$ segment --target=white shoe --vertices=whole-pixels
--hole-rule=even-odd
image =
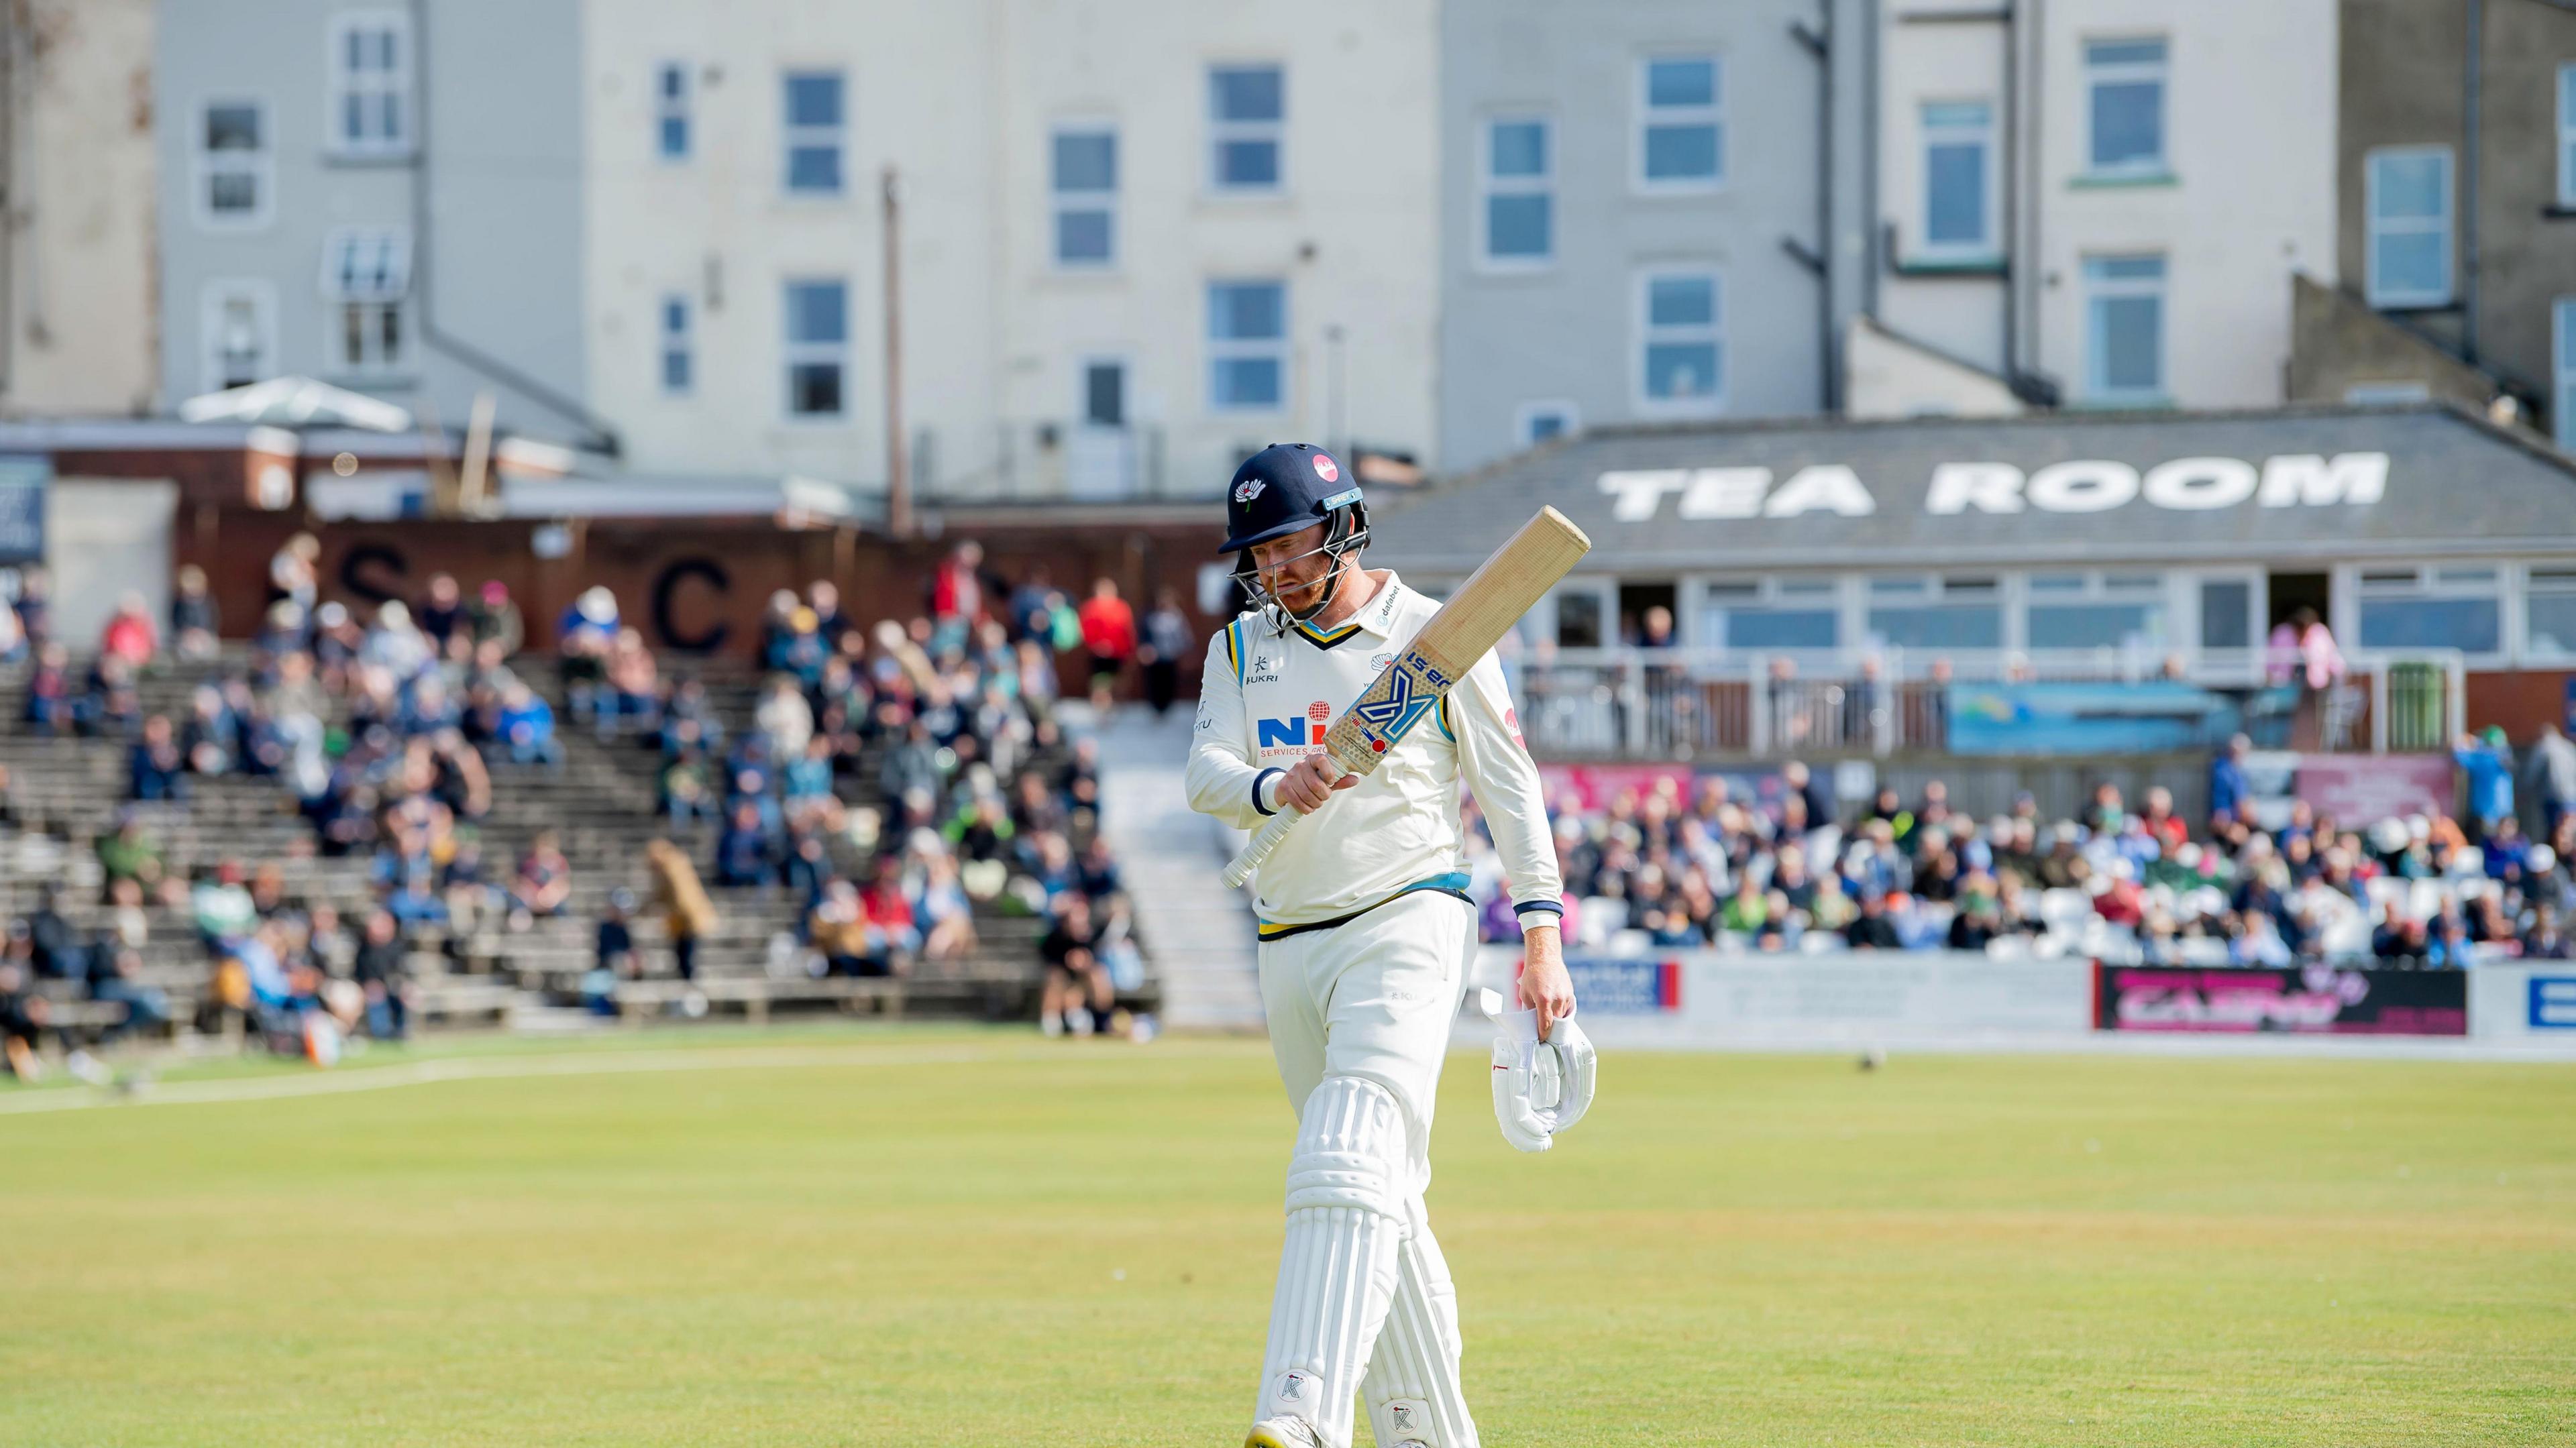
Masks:
[[[1066,1028],[1060,1014],[1048,1013],[1042,1016],[1041,1025],[1042,1035],[1049,1038],[1060,1037]]]
[[[1302,1419],[1293,1417],[1278,1417],[1263,1420],[1252,1427],[1243,1448],[1321,1448],[1321,1441],[1311,1426]]]
[[[1089,1008],[1077,1007],[1068,1014],[1068,1026],[1074,1036],[1087,1037],[1095,1033],[1095,1019]]]

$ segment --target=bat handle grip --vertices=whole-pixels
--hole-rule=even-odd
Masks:
[[[1223,878],[1228,888],[1240,888],[1270,855],[1303,816],[1284,804],[1280,811],[1265,823],[1224,870]]]

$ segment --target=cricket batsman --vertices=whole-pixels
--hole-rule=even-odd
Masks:
[[[1260,984],[1278,1069],[1299,1121],[1287,1179],[1285,1236],[1249,1448],[1349,1448],[1360,1397],[1383,1448],[1476,1448],[1477,1433],[1462,1392],[1455,1288],[1427,1221],[1428,1149],[1436,1088],[1476,933],[1456,795],[1462,779],[1484,811],[1509,881],[1526,953],[1518,990],[1543,1039],[1576,1005],[1560,948],[1561,884],[1536,769],[1522,744],[1497,660],[1488,652],[1369,775],[1345,774],[1316,744],[1439,606],[1388,571],[1360,565],[1370,530],[1360,488],[1331,455],[1309,444],[1274,444],[1243,463],[1227,493],[1225,551],[1239,555],[1237,576],[1257,603],[1210,640],[1186,781],[1193,808],[1251,830],[1283,810],[1319,815],[1289,832],[1254,876]]]

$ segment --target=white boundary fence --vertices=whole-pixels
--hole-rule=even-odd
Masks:
[[[1612,959],[1579,953],[1574,963],[1582,1023],[1593,1040],[1612,1048],[1799,1050],[1883,1047],[1946,1050],[2250,1051],[2307,1054],[2511,1055],[2576,1059],[2576,961],[2483,965],[2468,972],[2468,1037],[2325,1036],[2278,1033],[2216,1035],[2103,1032],[2094,1029],[2093,964],[2089,959],[1997,960],[1980,954],[1945,951],[1759,955],[1701,950]],[[1508,990],[1520,952],[1500,945],[1482,947],[1473,962],[1458,1033],[1462,1045],[1490,1040],[1489,1027],[1474,1015],[1475,987]]]

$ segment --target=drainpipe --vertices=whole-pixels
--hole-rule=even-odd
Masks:
[[[1792,37],[1816,59],[1818,70],[1817,164],[1816,169],[1817,201],[1816,251],[1810,265],[1817,278],[1819,342],[1820,396],[1823,411],[1830,413],[1840,408],[1833,320],[1833,268],[1832,189],[1834,170],[1832,7],[1836,0],[1821,0],[1820,24],[1812,27],[1801,21],[1790,25]]]
[[[588,412],[582,403],[437,327],[432,292],[434,221],[430,181],[431,81],[427,0],[410,0],[411,27],[415,45],[414,70],[417,82],[413,103],[414,122],[418,128],[411,167],[413,224],[412,280],[418,294],[418,332],[423,341],[492,380],[497,381],[576,425],[585,435],[582,445],[615,457],[622,454],[622,441],[614,429]]]
[[[2019,187],[2018,178],[2022,152],[2019,129],[2020,110],[2016,89],[2021,23],[2021,6],[2008,4],[2004,7],[2001,88],[2002,123],[1999,129],[2005,154],[1996,169],[2000,184],[1999,202],[2003,235],[2002,338],[2003,342],[2002,373],[2009,388],[2019,376],[2018,316],[2017,295],[2022,267],[2017,235]]]
[[[16,230],[13,220],[17,199],[16,147],[19,129],[15,121],[21,87],[17,64],[21,21],[19,5],[12,0],[0,12],[0,401],[7,401],[14,382],[15,339],[17,305]]]
[[[2463,360],[2474,366],[2478,364],[2478,338],[2480,262],[2478,208],[2481,147],[2482,60],[2484,0],[2467,0],[2465,41],[2463,150],[2461,170],[2462,303],[2461,348]]]
[[[2012,274],[2006,281],[2017,281],[2023,289],[2020,304],[2021,337],[2014,341],[2014,363],[2040,372],[2040,348],[2029,340],[2033,321],[2040,311],[2040,277],[2049,261],[2040,250],[2040,146],[2014,142],[2014,149],[2022,149],[2022,196],[2030,196],[2030,248],[2012,262]],[[2043,100],[2048,92],[2048,64],[2042,64],[2048,51],[2048,0],[2024,0],[2030,7],[2030,114],[2043,117],[2049,111]]]
[[[1861,105],[1863,186],[1862,206],[1864,211],[1862,313],[1874,320],[1878,315],[1882,235],[1879,187],[1880,132],[1879,98],[1882,39],[1881,0],[1864,0],[1862,15],[1864,58]]]

